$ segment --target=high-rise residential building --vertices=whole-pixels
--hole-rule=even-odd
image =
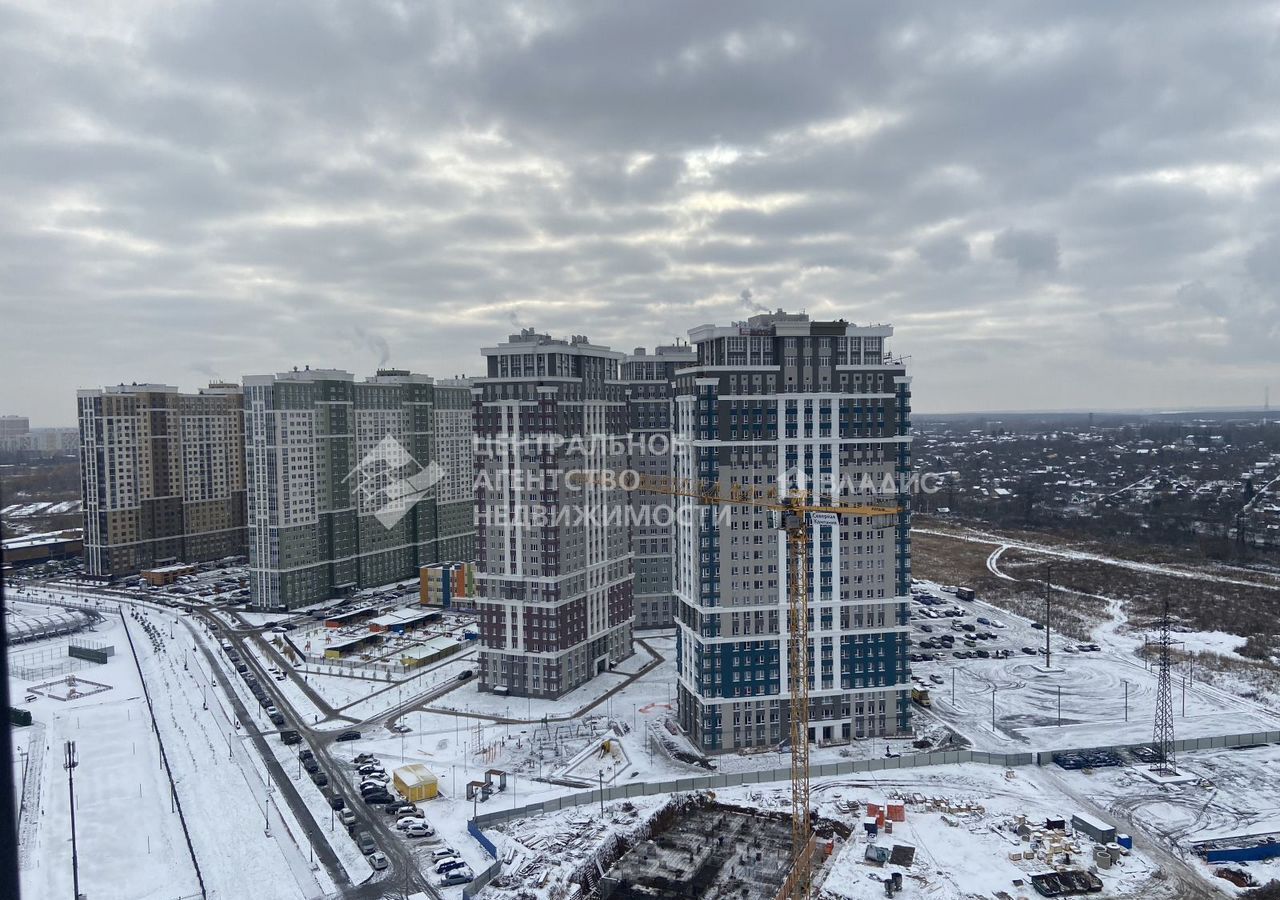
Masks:
[[[820,500],[847,505],[877,504],[901,509],[894,518],[841,516],[837,523],[810,520],[810,739],[820,743],[907,733],[910,727],[910,676],[907,658],[908,606],[910,597],[909,494],[905,476],[911,472],[910,381],[902,362],[885,354],[890,326],[860,326],[777,312],[727,327],[702,326],[690,332],[698,364],[675,373],[675,478],[716,485],[721,495],[748,487],[762,491],[804,489]],[[677,640],[679,722],[696,745],[709,752],[778,744],[789,737],[787,549],[774,512],[747,505],[717,507],[679,496],[676,515],[675,591],[679,604]]]
[[[195,562],[245,554],[246,545],[242,397],[238,386],[215,383],[195,394],[181,394],[176,387],[154,384],[119,385],[77,393],[85,526],[85,565],[89,574],[114,577],[172,561]]]
[[[20,437],[29,433],[30,429],[28,417],[13,415],[0,415],[0,440]]]
[[[435,381],[434,426],[435,434],[433,460],[440,468],[440,478],[436,486],[435,508],[437,539],[434,556],[438,561],[471,563],[474,559],[476,550],[475,489],[476,472],[472,417],[472,381],[465,379],[443,379]]]
[[[558,697],[632,654],[633,568],[625,490],[579,473],[626,470],[629,432],[626,387],[618,372],[621,355],[578,336],[563,341],[527,329],[495,347],[485,348],[488,376],[476,380],[473,390],[477,453],[477,601],[481,626],[481,688],[515,695]]]
[[[251,602],[262,608],[298,608],[363,588],[417,576],[420,566],[453,558],[470,559],[474,544],[470,480],[443,478],[447,467],[434,461],[439,449],[456,473],[458,446],[470,448],[470,431],[455,412],[468,409],[469,387],[464,384],[436,385],[430,377],[387,368],[359,383],[346,371],[308,369],[244,378]],[[448,491],[443,524],[438,518],[440,491]],[[439,447],[436,435],[439,414],[443,433]]]
[[[688,344],[658,346],[652,354],[640,347],[622,361],[622,378],[627,383],[631,441],[629,466],[635,472],[652,477],[671,476],[671,416],[672,388],[677,370],[697,362],[696,352]],[[637,490],[630,493],[632,511],[632,544],[635,556],[634,604],[637,629],[669,628],[674,624],[675,604],[672,586],[672,499],[670,495]]]

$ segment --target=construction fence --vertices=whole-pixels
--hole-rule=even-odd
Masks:
[[[653,782],[638,782],[601,790],[582,791],[519,807],[480,813],[471,821],[478,827],[584,805],[643,796],[718,789],[791,780],[791,769],[786,768],[689,777]],[[1070,749],[1006,754],[969,750],[943,751],[814,765],[810,767],[811,779],[952,764],[975,763],[1009,768],[1051,764],[1055,753],[1083,752],[1079,747]],[[1241,747],[1280,742],[1280,730],[1178,740],[1174,745],[1175,752]],[[1141,749],[1143,744],[1099,748],[1118,752]]]

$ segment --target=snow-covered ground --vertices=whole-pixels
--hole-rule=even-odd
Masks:
[[[1228,882],[1212,877],[1216,866],[1205,863],[1191,852],[1192,843],[1219,838],[1280,833],[1280,747],[1272,746],[1183,754],[1179,760],[1180,771],[1198,776],[1196,783],[1157,787],[1131,768],[1105,768],[1089,772],[1063,772],[1058,776],[1073,789],[1090,794],[1120,821],[1134,823],[1161,836],[1175,847],[1178,853],[1198,868],[1204,877],[1223,890],[1236,891]],[[1249,862],[1244,868],[1261,884],[1280,877],[1280,857],[1267,862]]]
[[[26,777],[39,780],[39,808],[23,829],[21,874],[25,896],[51,897],[71,894],[70,818],[62,756],[64,740],[76,740],[79,765],[76,770],[77,837],[82,890],[97,898],[170,898],[198,894],[199,885],[166,778],[124,624],[117,614],[110,614],[90,637],[116,647],[110,662],[77,671],[76,677],[112,686],[110,690],[66,702],[44,696],[25,702],[30,683],[11,678],[10,687],[21,706],[31,709],[37,724],[25,734],[43,734],[43,753]],[[172,613],[150,610],[139,613],[154,625],[155,644],[137,619],[127,619],[155,712],[201,872],[211,897],[242,897],[250,884],[255,897],[296,900],[330,892],[334,886],[324,870],[312,864],[306,833],[272,789],[263,764],[218,686],[213,686],[202,655],[194,651],[194,638]],[[369,874],[357,850],[358,865],[357,878]]]
[[[835,841],[835,851],[820,874],[823,889],[834,896],[859,900],[884,897],[883,880],[896,869],[904,874],[911,896],[946,898],[1031,894],[1028,877],[1051,867],[1043,858],[1015,861],[1011,856],[1028,854],[1033,848],[1014,831],[1017,815],[1036,827],[1051,818],[1069,820],[1074,813],[1087,811],[1036,769],[1012,772],[990,767],[948,766],[861,779],[821,779],[813,781],[813,803],[821,818],[836,821],[851,831],[850,839]],[[606,803],[603,818],[595,806],[589,805],[502,824],[488,829],[514,878],[509,887],[493,893],[528,892],[543,898],[590,861],[612,835],[635,833],[669,798],[646,797]],[[1140,847],[1102,875],[1106,897],[1148,897],[1156,867]],[[717,790],[715,801],[747,809],[788,813],[791,793],[787,782]],[[895,824],[893,833],[869,837],[861,827],[868,802],[883,802],[896,796],[907,800],[906,821]],[[889,848],[898,843],[915,849],[915,859],[910,869],[864,863],[868,843]],[[1076,846],[1087,868],[1094,842],[1082,834],[1064,839],[1067,846]]]
[[[92,638],[115,645],[116,653],[106,664],[79,671],[76,675],[112,688],[81,699],[60,700],[44,696],[25,700],[35,683],[9,678],[14,704],[32,711],[36,730],[13,729],[41,740],[42,747],[27,746],[32,763],[26,778],[39,781],[38,806],[25,811],[20,848],[20,875],[24,897],[63,897],[72,895],[71,819],[67,777],[63,767],[65,742],[74,740],[78,764],[75,771],[77,848],[81,889],[98,898],[167,900],[199,891],[177,814],[170,809],[169,791],[139,680],[119,618],[100,627]]]

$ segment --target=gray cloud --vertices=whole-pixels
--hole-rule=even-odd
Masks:
[[[1060,253],[1057,236],[1049,232],[1008,228],[998,234],[993,242],[992,248],[995,256],[1014,263],[1022,274],[1053,274],[1059,269]]]
[[[946,271],[956,268],[969,262],[971,257],[969,242],[957,234],[942,234],[922,242],[915,247],[917,255],[935,269]]]
[[[395,364],[444,375],[479,369],[479,351],[518,323],[630,347],[776,306],[899,325],[895,348],[914,357],[917,406],[927,409],[1224,403],[1273,376],[1280,270],[1276,21],[1264,4],[1157,1],[1048,8],[992,0],[962,8],[862,3],[793,8],[772,3],[563,4],[226,2],[156,9],[152,0],[63,12],[52,6],[0,7],[0,313],[11,341],[0,386],[0,409],[51,424],[72,421],[74,387],[146,379],[192,385],[194,375],[228,377],[310,363],[368,372],[393,348]],[[1203,364],[1184,379],[1164,365],[1172,349]],[[1058,364],[1079,374],[1068,381],[1041,375]]]

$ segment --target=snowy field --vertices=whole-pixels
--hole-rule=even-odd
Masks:
[[[1180,771],[1197,776],[1195,783],[1164,787],[1154,785],[1131,768],[1104,768],[1091,773],[1063,772],[1058,777],[1073,789],[1088,792],[1117,819],[1132,823],[1161,836],[1202,871],[1205,878],[1224,890],[1237,890],[1225,881],[1212,877],[1216,866],[1205,863],[1190,852],[1191,843],[1220,838],[1280,833],[1280,747],[1274,745],[1254,748],[1183,754],[1179,760]],[[1245,868],[1262,884],[1280,877],[1280,857],[1267,862],[1249,862]]]
[[[43,735],[42,754],[29,747],[33,761],[27,779],[38,780],[38,815],[24,822],[20,846],[23,895],[37,897],[68,896],[71,892],[70,816],[61,754],[64,740],[75,740],[80,763],[76,770],[77,831],[81,884],[94,898],[170,898],[198,895],[197,877],[176,811],[171,810],[170,793],[125,628],[118,616],[112,616],[87,637],[116,647],[111,661],[75,672],[77,677],[111,685],[111,690],[67,702],[45,697],[25,702],[30,683],[11,678],[10,686],[19,704],[32,711],[37,724],[25,733]],[[193,652],[194,640],[173,614],[145,611],[159,636],[156,647],[136,619],[127,618],[188,824],[198,863],[210,896],[272,898],[299,900],[332,891],[333,882],[311,863],[307,837],[286,806],[273,796],[261,761],[218,688],[212,688],[203,658]]]
[[[27,748],[31,762],[26,779],[37,788],[35,806],[25,811],[19,846],[21,883],[24,896],[45,898],[72,896],[70,802],[63,762],[65,741],[75,741],[78,765],[75,771],[77,842],[81,890],[93,885],[93,897],[126,900],[163,900],[198,893],[198,885],[177,816],[170,808],[168,782],[163,772],[140,682],[119,618],[94,631],[92,639],[114,644],[117,651],[107,664],[81,670],[76,675],[112,686],[110,690],[81,699],[61,700],[43,696],[27,701],[27,689],[36,684],[11,677],[9,687],[15,704],[30,710],[37,725],[13,731],[39,740]]]

